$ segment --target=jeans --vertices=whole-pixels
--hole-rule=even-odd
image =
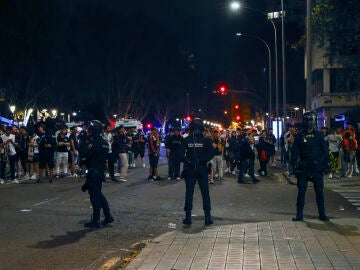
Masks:
[[[56,174],[59,175],[60,173],[60,166],[62,163],[63,169],[63,171],[65,175],[68,173],[68,152],[57,152],[56,157]]]
[[[125,178],[125,176],[126,176],[129,164],[128,161],[128,153],[121,153],[120,152],[119,157],[121,161],[121,173],[120,178]]]

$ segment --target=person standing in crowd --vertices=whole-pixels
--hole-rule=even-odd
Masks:
[[[31,135],[29,139],[28,155],[29,169],[29,176],[31,175],[30,179],[33,180],[38,180],[39,178],[39,144],[41,136],[43,136],[44,132],[44,126],[43,124],[39,124],[37,128],[38,129],[33,130]]]
[[[49,123],[46,127],[46,130],[44,134],[39,134],[40,136],[39,147],[39,180],[36,182],[40,183],[43,179],[45,176],[45,171],[48,171],[49,183],[53,183],[53,171],[55,166],[54,157],[55,153],[58,143],[55,138],[54,133],[53,127]],[[42,131],[41,124],[40,127],[38,131],[40,132]],[[67,164],[67,159],[65,160],[66,164]]]
[[[339,152],[343,139],[340,135],[336,133],[336,128],[332,128],[331,130],[331,134],[330,134],[325,137],[325,141],[328,143],[330,160],[330,172],[328,178],[331,179],[333,178],[336,172],[336,171],[340,169],[340,157]]]
[[[344,156],[344,160],[346,164],[347,170],[344,176],[350,178],[354,175],[353,174],[355,167],[356,161],[355,154],[358,147],[358,145],[357,141],[354,136],[352,136],[350,132],[346,132],[345,135],[343,142]]]
[[[140,154],[140,156],[143,168],[145,168],[146,167],[145,162],[145,151],[146,139],[144,134],[141,129],[138,129],[136,134],[134,137],[134,145],[133,143],[134,151],[134,163],[136,168],[137,159]]]
[[[78,159],[79,163],[79,167],[81,168],[81,177],[85,177],[86,165],[85,163],[86,159],[82,154],[83,153],[86,151],[82,150],[87,148],[87,144],[88,138],[86,129],[83,126],[83,128],[78,136],[78,149],[79,155]]]
[[[254,142],[254,141],[251,136],[243,136],[239,138],[239,140],[240,146],[238,155],[239,155],[238,159],[240,162],[238,178],[238,183],[245,183],[244,179],[243,181],[244,172],[248,169],[248,174],[251,178],[254,184],[256,184],[261,181],[259,180],[255,177],[254,170],[254,164],[255,154],[251,146]]]
[[[109,125],[105,125],[104,130],[102,134],[103,139],[108,143],[109,147],[109,149],[106,158],[106,163],[108,171],[108,175],[105,177],[110,177],[112,181],[118,181],[115,179],[114,172],[114,165],[115,167],[114,160],[114,156],[112,152],[112,148],[113,140],[114,140],[113,135],[111,132],[111,126]]]
[[[274,134],[273,133],[273,129],[271,128],[269,128],[266,136],[266,140],[268,144],[268,153],[270,164],[270,166],[276,166],[275,159],[275,145],[277,141],[277,140]]]
[[[56,178],[59,178],[61,174],[60,173],[60,167],[62,164],[63,170],[63,176],[66,177],[68,173],[68,158],[69,158],[68,154],[70,146],[70,140],[68,136],[67,138],[67,130],[68,132],[67,126],[63,125],[60,129],[60,131],[56,139],[57,141],[56,165]]]
[[[286,131],[288,130],[284,129],[281,135],[279,140],[280,148],[280,156],[281,166],[285,167],[286,165],[286,151],[285,144],[286,146],[285,139],[285,134],[288,132]]]
[[[78,177],[78,175],[76,173],[76,166],[78,165],[79,155],[79,147],[77,135],[78,131],[76,126],[74,126],[70,128],[70,131],[71,133],[69,137],[70,141],[70,145],[71,161],[71,168],[70,166],[71,173],[71,177]]]
[[[224,149],[223,154],[226,165],[225,173],[229,173],[231,172],[230,168],[231,166],[230,162],[229,149],[230,131],[231,130],[226,130],[224,136],[223,140],[224,142]]]
[[[135,167],[134,158],[134,141],[133,143],[135,129],[132,128],[126,132],[126,134],[128,138],[129,143],[128,152],[128,164],[130,168],[134,168]]]
[[[238,143],[236,131],[233,131],[232,130],[230,139],[228,141],[229,145],[228,148],[230,167],[230,173],[234,175],[236,174],[235,170],[237,163],[236,156],[237,158],[237,153],[239,149],[239,143]]]
[[[356,136],[356,131],[351,122],[346,122],[346,129],[342,131],[342,136],[344,140],[347,135],[345,134],[350,134],[350,137],[357,141]],[[355,154],[354,156],[355,160],[354,161],[353,172],[357,174],[359,174],[360,172],[358,168],[357,158]],[[348,163],[345,159],[344,162],[347,166]],[[344,159],[345,157],[345,151],[344,153]],[[345,168],[346,170],[349,168]],[[347,175],[346,173],[345,176]]]
[[[174,134],[174,129],[170,127],[169,132],[165,137],[164,141],[165,141],[166,156],[168,167],[168,178],[169,180],[173,177],[171,177],[173,171],[172,164],[170,161],[170,150],[171,152],[170,145],[170,139]]]
[[[296,207],[296,216],[291,220],[296,221],[303,221],[303,211],[305,203],[305,195],[309,181],[313,182],[314,188],[316,195],[316,201],[320,220],[325,221],[329,220],[325,213],[323,172],[329,170],[328,164],[329,158],[327,145],[323,136],[320,132],[316,130],[317,116],[316,112],[312,111],[304,112],[303,118],[304,130],[295,137],[293,149],[293,164],[297,164],[295,168],[298,191]]]
[[[292,164],[293,146],[296,134],[296,129],[294,125],[290,125],[289,127],[289,131],[285,133],[284,138],[285,142],[286,158],[288,174],[289,178],[290,177],[294,176],[294,164]]]
[[[190,133],[188,137],[184,139],[184,147],[183,154],[184,170],[183,174],[185,178],[186,187],[185,204],[184,210],[185,212],[185,219],[183,220],[183,224],[188,225],[192,225],[191,213],[193,206],[193,196],[195,184],[198,182],[201,191],[203,202],[203,208],[205,216],[205,225],[208,226],[214,223],[211,216],[211,203],[209,191],[208,174],[206,164],[214,157],[214,149],[212,145],[211,140],[203,135],[204,128],[203,123],[199,118],[195,118],[190,124]]]
[[[168,142],[169,160],[169,166],[170,170],[169,171],[169,175],[168,179],[175,180],[180,180],[180,171],[181,155],[183,139],[180,133],[180,128],[174,128],[174,133],[169,138],[167,144]]]
[[[224,146],[223,142],[220,137],[219,134],[218,130],[214,130],[212,134],[212,145],[214,149],[214,156],[212,160],[211,161],[212,167],[212,171],[210,181],[211,184],[215,183],[214,182],[214,176],[216,177],[217,176],[219,180],[223,180],[223,154]]]
[[[150,166],[149,171],[149,175],[148,180],[150,181],[157,180],[161,180],[161,179],[158,173],[158,164],[160,153],[160,148],[161,142],[158,133],[157,129],[153,127],[149,136],[148,147],[148,153]]]
[[[125,178],[127,174],[129,164],[128,159],[128,150],[130,145],[129,144],[128,136],[126,135],[126,131],[123,125],[120,125],[119,128],[118,133],[113,144],[115,144],[115,149],[117,149],[119,158],[120,158],[121,164],[121,170],[120,177],[119,181],[124,182],[128,181]]]
[[[260,166],[260,168],[258,171],[261,176],[267,176],[267,165],[269,162],[269,151],[270,145],[266,139],[267,139],[267,135],[266,130],[263,130],[260,135],[259,139],[259,143],[257,145],[258,158]]]
[[[93,209],[93,213],[91,221],[84,224],[84,227],[91,228],[100,228],[100,218],[101,209],[103,209],[105,219],[101,223],[104,226],[115,221],[110,212],[108,201],[102,193],[102,183],[104,179],[105,167],[106,160],[109,150],[109,145],[100,134],[103,132],[101,121],[93,120],[88,128],[88,133],[89,137],[87,143],[87,147],[80,150],[85,152],[81,153],[85,158],[86,166],[88,170],[86,177],[86,181],[81,188],[83,192],[88,191],[90,197],[90,201]]]
[[[24,126],[21,126],[19,130],[18,150],[19,151],[18,153],[21,166],[24,172],[24,178],[26,178],[26,177],[29,172],[28,153],[29,145],[29,139],[28,135]]]
[[[12,132],[12,128],[11,127],[7,127],[4,135],[1,136],[3,148],[4,148],[4,156],[1,168],[1,174],[2,184],[5,179],[5,171],[6,163],[8,162],[10,166],[11,179],[13,183],[19,183],[19,182],[15,177],[15,169],[16,171],[15,165],[17,156],[16,149],[18,145],[15,141],[15,135],[10,132]]]

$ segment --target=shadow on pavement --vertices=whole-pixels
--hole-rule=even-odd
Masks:
[[[72,244],[79,241],[81,239],[86,236],[86,234],[94,230],[90,229],[84,229],[82,230],[70,232],[67,232],[66,235],[50,235],[51,239],[52,240],[41,241],[37,243],[35,245],[31,245],[27,246],[30,248],[43,249],[57,248],[56,247]]]
[[[306,225],[310,228],[315,230],[326,231],[332,231],[341,235],[346,236],[360,236],[360,233],[356,231],[359,229],[355,226],[349,225],[344,225],[336,224],[332,222],[317,223],[306,221],[305,220]]]

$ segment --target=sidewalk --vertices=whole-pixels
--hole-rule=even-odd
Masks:
[[[214,226],[207,228],[196,227],[169,232],[162,235],[151,241],[141,252],[125,269],[130,270],[138,269],[145,270],[172,270],[193,269],[197,270],[206,269],[231,269],[236,270],[243,269],[247,270],[258,269],[327,269],[360,269],[360,219],[334,219],[329,222],[322,222],[318,220],[307,220],[303,222],[280,221],[218,226]]]

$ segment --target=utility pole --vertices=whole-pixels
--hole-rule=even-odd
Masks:
[[[286,64],[285,39],[285,24],[284,19],[286,15],[285,13],[284,6],[284,0],[281,0],[281,13],[282,33],[282,71],[283,79],[282,77],[283,95],[283,118],[286,119],[287,115],[287,110],[286,105],[287,101],[286,84]]]
[[[306,74],[306,110],[311,110],[312,90],[312,31],[311,27],[312,17],[312,0],[307,0],[307,7],[306,28],[306,69],[307,67]]]

